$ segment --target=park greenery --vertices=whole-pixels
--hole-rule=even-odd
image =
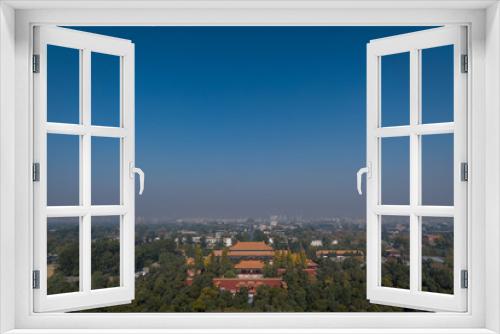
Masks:
[[[306,241],[299,238],[297,242],[275,244],[275,262],[264,265],[263,272],[264,277],[277,277],[280,267],[286,270],[280,275],[286,284],[282,287],[259,286],[255,295],[249,299],[248,290],[244,288],[232,295],[230,291],[222,291],[213,286],[213,277],[236,277],[234,266],[237,262],[227,257],[227,248],[217,244],[223,255],[217,259],[211,249],[207,249],[203,243],[195,243],[189,240],[180,244],[176,234],[158,236],[158,227],[139,227],[136,231],[136,283],[135,299],[129,304],[90,310],[84,312],[406,312],[411,310],[369,303],[366,297],[366,264],[363,258],[348,255],[343,261],[335,261],[328,257],[316,257],[315,252]],[[53,226],[53,232],[48,234],[48,254],[56,254],[54,271],[48,280],[48,294],[79,291],[78,282],[67,278],[78,276],[79,261],[78,226]],[[92,289],[98,289],[119,286],[119,257],[120,241],[116,238],[117,230],[104,225],[93,228],[92,255]],[[445,258],[443,263],[428,259],[423,261],[423,290],[436,292],[453,293],[453,238],[448,235],[431,244],[425,239],[423,247],[423,255]],[[409,284],[409,270],[405,258],[409,250],[409,236],[398,236],[384,235],[384,241],[403,255],[382,263],[382,285],[407,289]],[[349,243],[344,242],[340,247],[365,251],[366,236],[360,231],[348,231]],[[308,257],[317,263],[316,275],[311,275],[305,271]],[[188,270],[193,270],[192,285],[187,284]],[[189,264],[185,261],[189,257],[194,258],[194,263]]]

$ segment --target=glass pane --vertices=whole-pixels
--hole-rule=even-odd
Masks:
[[[47,45],[47,122],[79,124],[80,120],[80,81],[79,77],[80,73],[80,50],[51,45]]]
[[[91,160],[92,166],[92,189],[91,193],[92,197],[91,201],[92,205],[120,205],[120,138],[92,137],[92,156]]]
[[[92,52],[91,63],[91,92],[92,96],[91,105],[92,109],[91,120],[92,125],[120,127],[120,57],[116,56]]]
[[[91,285],[93,290],[120,286],[120,216],[108,216],[104,217],[92,217],[91,237],[92,241],[91,252],[91,276]]]
[[[79,136],[71,135],[51,134],[47,134],[47,206],[60,206],[79,205]]]
[[[422,205],[429,205],[450,206],[454,206],[454,169],[454,134],[440,134],[438,135],[428,135],[422,136],[421,143],[422,141]]]
[[[381,285],[385,287],[392,287],[396,288],[409,289],[410,285],[410,217],[406,216],[381,216],[381,256],[382,266]]]
[[[454,75],[453,70],[454,66],[453,53],[454,49],[453,45],[448,45],[435,48],[425,49],[421,50],[421,59],[422,68],[421,72],[422,88],[422,123],[429,123],[450,122],[454,122]]]
[[[409,153],[410,147],[409,137],[392,137],[390,138],[382,138],[381,149],[381,181],[382,199],[381,203],[384,205],[410,205],[410,170],[409,161],[410,157]]]
[[[453,218],[422,217],[422,290],[425,291],[449,294],[453,294],[453,281],[454,275],[453,270],[454,258],[453,254],[454,242],[454,222]]]
[[[47,218],[47,294],[49,295],[79,291],[79,258],[80,254],[79,245],[80,245],[79,238],[79,217],[66,217],[64,218]]]
[[[381,57],[381,118],[383,127],[409,125],[410,123],[410,52],[384,56]]]

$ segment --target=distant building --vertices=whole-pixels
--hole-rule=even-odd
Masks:
[[[207,245],[207,246],[212,245],[212,246],[217,244],[219,242],[220,238],[214,237],[206,237],[205,241]]]
[[[229,248],[228,253],[229,258],[236,259],[248,259],[246,260],[258,259],[262,260],[267,259],[274,259],[274,249],[270,246],[266,245],[265,242],[238,242],[237,244]],[[218,257],[222,256],[222,250],[217,250],[213,252],[215,256]]]
[[[231,247],[232,245],[232,239],[228,237],[224,238],[223,237],[223,242],[225,247]]]
[[[311,275],[316,275],[316,271],[317,271],[318,264],[309,259],[307,259],[307,268],[304,270],[307,272]]]
[[[182,237],[181,239],[177,238],[174,239],[174,242],[178,243],[180,242],[184,243],[188,240],[187,239],[186,237]]]
[[[303,270],[305,271],[310,275],[314,276],[315,275],[317,270],[318,264],[309,259],[307,259],[307,267]],[[281,268],[277,269],[277,274],[279,275],[283,275],[286,271],[288,269],[284,268]]]
[[[355,250],[319,250],[315,252],[318,257],[324,256],[322,257],[335,256],[362,256],[364,255],[363,251]]]
[[[284,237],[285,235],[285,231],[283,230],[274,230],[273,233],[274,235]]]
[[[195,275],[196,271],[194,268],[190,268],[186,270],[189,277],[191,277]],[[186,260],[186,264],[189,265],[194,265],[195,261],[194,258],[190,257],[189,256]]]
[[[264,263],[260,261],[250,260],[248,261],[244,260],[234,266],[234,268],[237,272],[237,277],[240,278],[259,278],[263,277],[262,272],[263,267],[264,269]]]
[[[219,238],[224,236],[226,233],[227,232],[223,230],[219,230],[215,232],[215,237]]]
[[[140,271],[136,272],[135,275],[136,278],[142,276],[147,276],[145,275],[149,274],[149,269],[150,271],[149,267],[145,267]]]
[[[445,258],[444,257],[430,256],[422,256],[422,259],[423,261],[430,260],[441,263],[443,263],[445,262]]]
[[[434,244],[436,239],[440,239],[443,237],[440,235],[434,235],[427,234],[423,235],[423,238],[425,238],[430,242],[428,243]]]
[[[400,251],[392,248],[386,250],[386,257],[401,257],[401,255]]]
[[[314,240],[311,242],[311,246],[315,247],[319,247],[323,246],[322,240],[317,239],[319,240]]]
[[[276,215],[271,215],[270,218],[270,225],[273,226],[277,226],[278,224],[278,216]]]

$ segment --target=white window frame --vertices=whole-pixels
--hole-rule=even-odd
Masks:
[[[374,303],[427,310],[463,312],[467,310],[467,290],[461,287],[461,270],[467,270],[467,182],[461,180],[461,163],[467,163],[467,73],[462,73],[462,55],[467,55],[466,26],[458,26],[442,27],[374,40],[367,45],[367,160],[371,176],[367,180],[367,298]],[[454,271],[454,294],[433,293],[422,291],[422,234],[422,217],[452,217],[454,221]],[[447,45],[453,45],[452,66],[453,70],[454,108],[454,117],[453,122],[422,124],[422,78],[422,50],[438,47]],[[453,169],[451,170],[454,189],[454,206],[438,206],[422,205],[422,135],[453,134]],[[409,290],[382,286],[381,238],[382,216],[408,216],[410,225],[410,273]],[[409,125],[383,127],[382,93],[383,56],[409,52]],[[384,181],[381,174],[382,162],[383,138],[400,137],[409,139],[409,205],[384,205],[382,199],[382,190]]]
[[[135,143],[134,126],[134,44],[127,40],[92,34],[58,27],[34,26],[34,53],[39,56],[39,71],[33,75],[34,91],[34,148],[34,162],[39,163],[39,181],[33,184],[34,200],[34,270],[39,270],[39,288],[34,290],[34,312],[70,311],[121,304],[130,303],[135,295],[135,279],[134,275],[135,263],[135,179],[130,177],[134,162]],[[47,122],[47,44],[78,50],[79,56],[80,85],[79,124],[71,124]],[[79,217],[79,291],[59,294],[47,295],[47,217]],[[79,205],[69,206],[47,206],[47,134],[59,134],[79,136]],[[120,245],[119,268],[120,286],[111,288],[91,290],[91,228],[93,216],[119,216]],[[120,102],[119,127],[100,126],[92,125],[91,98],[91,63],[92,51],[119,57]],[[91,193],[92,179],[91,159],[92,153],[92,139],[102,137],[115,138],[120,141],[120,170],[119,205],[92,205]]]
[[[36,333],[48,328],[53,332],[76,333],[78,329],[86,329],[88,333],[108,333],[112,330],[142,333],[160,328],[164,332],[177,332],[182,328],[197,332],[247,332],[252,329],[264,332],[287,332],[414,333],[418,327],[420,333],[500,333],[500,283],[500,230],[498,224],[500,217],[500,174],[498,168],[500,161],[500,97],[500,13],[497,1],[438,1],[426,2],[406,1],[390,2],[380,1],[360,2],[339,1],[253,2],[176,2],[94,1],[64,2],[11,0],[0,3],[0,180],[2,184],[0,191],[0,331],[18,333]],[[468,26],[470,66],[468,102],[468,131],[471,135],[468,142],[470,170],[468,216],[469,221],[468,266],[469,270],[468,313],[407,314],[309,314],[305,313],[271,314],[33,314],[31,279],[32,260],[29,255],[32,243],[32,184],[30,180],[33,131],[30,66],[32,50],[32,27],[37,24],[78,25],[356,25],[429,25],[463,24]],[[490,255],[486,266],[486,252]]]

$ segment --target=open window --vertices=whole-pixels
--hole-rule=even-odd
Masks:
[[[34,312],[69,311],[128,303],[134,298],[134,253],[135,191],[134,172],[144,175],[134,166],[134,45],[130,41],[60,28],[40,26],[34,28],[34,54],[33,58],[34,94],[34,182],[34,265]],[[105,243],[94,243],[94,227],[104,220],[115,226],[108,234]],[[109,202],[102,202],[102,195],[92,189],[96,182],[109,182],[110,177],[117,181],[108,187],[113,194]],[[112,77],[109,84],[92,82],[91,75],[96,68],[110,72]],[[57,282],[48,285],[48,279],[52,272],[51,263],[56,263],[65,273]],[[52,71],[62,71],[68,74],[68,80],[48,85]],[[104,93],[109,95],[109,103],[100,106],[91,103],[92,94]],[[51,250],[62,243],[71,249],[56,259],[52,258]],[[74,170],[57,168],[57,159],[71,159],[74,164]],[[71,94],[73,104],[61,105],[57,97],[61,94]],[[63,239],[57,238],[57,229],[71,229],[70,237]],[[119,272],[107,272],[111,261],[119,262]],[[105,254],[107,259],[96,259],[97,254]],[[58,224],[48,230],[49,222]],[[97,253],[98,247],[107,249]],[[112,171],[105,174],[105,168]],[[110,93],[110,85],[115,87]],[[98,147],[100,154],[95,154]],[[111,156],[115,162],[110,163]]]
[[[367,47],[367,168],[361,171],[367,172],[367,298],[373,303],[427,310],[454,311],[466,312],[467,248],[466,226],[467,222],[467,124],[467,68],[466,27],[444,27],[371,41]],[[441,267],[452,275],[451,284],[447,291],[435,291],[429,281],[427,267],[434,269]],[[449,195],[439,193],[442,189],[433,188],[431,173],[444,166],[447,171],[437,177],[449,178],[451,191]],[[391,260],[394,265],[399,265],[402,275],[393,282],[384,277],[384,268]],[[404,234],[409,243],[406,248],[387,239],[389,234]],[[399,83],[389,82],[392,61],[398,63]],[[384,122],[384,115],[393,112],[401,116],[398,124]],[[408,90],[407,95],[391,90],[396,86]],[[388,195],[386,189],[391,185],[399,189]],[[446,67],[451,72],[441,76],[440,71]],[[396,225],[394,229],[386,229],[384,225],[392,223]],[[448,157],[449,163],[434,164],[437,160],[441,161]],[[440,66],[433,68],[431,64],[440,61]],[[399,166],[395,160],[403,161]]]

